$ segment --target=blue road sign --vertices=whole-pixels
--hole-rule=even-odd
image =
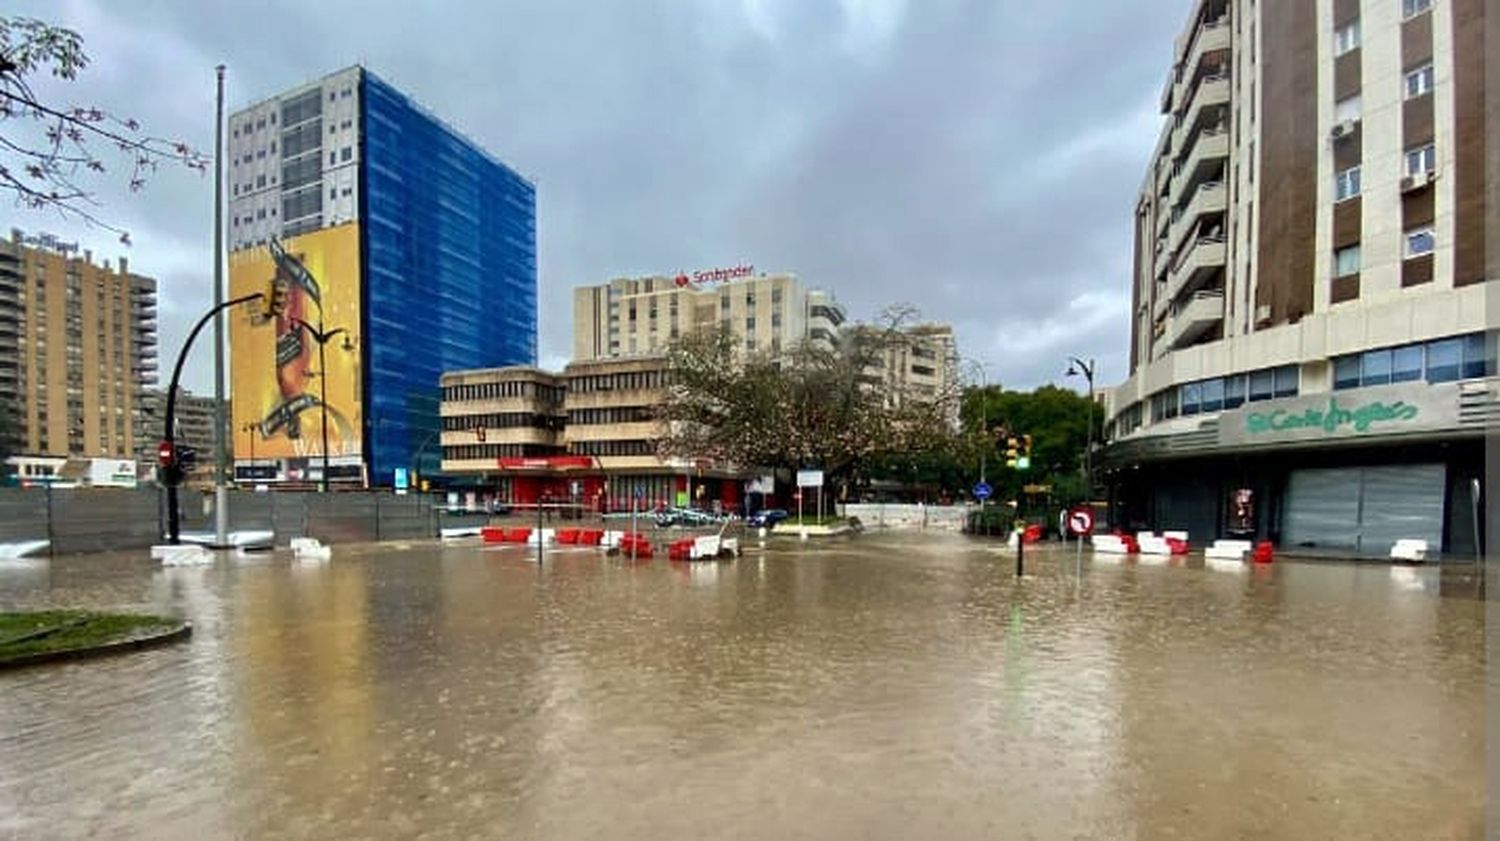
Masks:
[[[974,497],[981,500],[987,500],[992,494],[992,487],[985,482],[981,481],[974,486],[973,491]]]
[[[643,485],[637,485],[634,490],[634,495],[636,499],[643,499],[645,496],[645,489]]]

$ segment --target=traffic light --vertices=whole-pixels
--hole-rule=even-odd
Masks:
[[[1017,467],[1020,454],[1020,440],[1014,436],[1010,436],[1007,440],[1005,453],[1007,466],[1013,468]]]
[[[263,299],[264,315],[268,318],[281,316],[286,308],[289,284],[279,271],[269,283]]]
[[[1030,468],[1032,445],[1032,437],[1029,433],[1022,437],[1022,451],[1017,459],[1015,467],[1019,470],[1026,470]]]
[[[173,441],[169,440],[162,440],[158,447],[158,479],[164,485],[170,486],[181,485],[185,474],[180,462],[178,450]]]

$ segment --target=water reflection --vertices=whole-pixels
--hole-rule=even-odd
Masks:
[[[1072,553],[1028,553],[1028,576],[1017,582],[1010,555],[958,538],[863,537],[853,542],[758,546],[737,561],[690,564],[602,559],[589,552],[556,553],[539,567],[527,549],[339,547],[328,564],[253,557],[204,569],[159,569],[140,559],[95,557],[0,569],[0,605],[122,606],[182,612],[199,628],[190,644],[115,660],[0,675],[0,768],[24,770],[0,775],[0,837],[418,837],[654,838],[726,833],[768,838],[915,837],[1473,837],[1483,808],[1481,608],[1469,577],[1435,569],[1340,565],[1159,563],[1100,557],[1076,574]]]

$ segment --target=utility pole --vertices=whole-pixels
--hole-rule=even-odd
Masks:
[[[228,544],[228,494],[225,477],[228,467],[226,445],[227,421],[225,409],[225,343],[223,313],[224,294],[223,193],[223,114],[225,65],[221,64],[216,67],[215,163],[214,248],[214,360],[215,381],[214,442],[215,546],[222,547]]]

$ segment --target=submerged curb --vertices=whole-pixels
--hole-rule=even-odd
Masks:
[[[186,639],[192,635],[192,622],[184,621],[163,630],[89,646],[34,653],[0,661],[0,671],[37,665],[94,658],[154,647]]]

